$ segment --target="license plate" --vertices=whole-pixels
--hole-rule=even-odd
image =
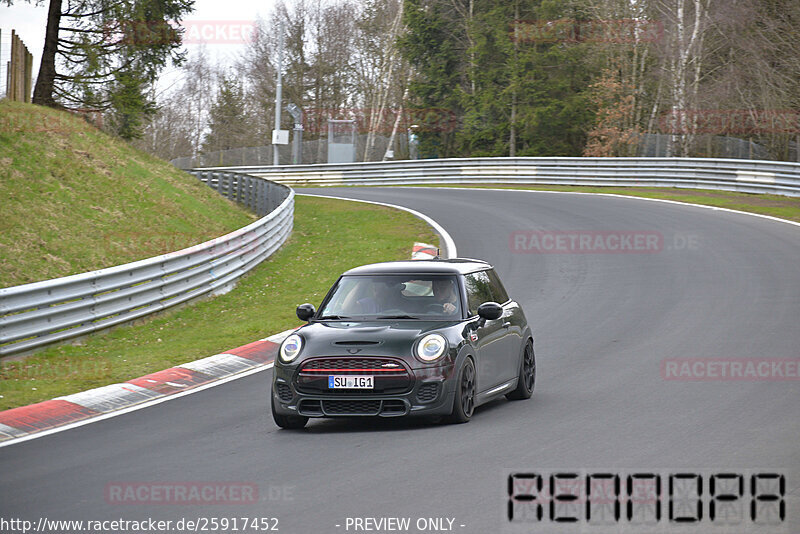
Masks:
[[[329,375],[328,384],[329,389],[374,389],[374,376],[352,375]]]

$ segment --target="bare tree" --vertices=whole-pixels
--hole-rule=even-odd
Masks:
[[[207,129],[208,114],[214,100],[216,88],[217,69],[211,65],[206,49],[200,48],[181,68],[182,77],[178,83],[157,96],[159,110],[145,128],[143,138],[134,144],[165,159],[173,159],[180,156],[195,156],[199,154],[201,145]]]
[[[397,40],[403,29],[403,2],[399,0],[374,0],[368,3],[358,23],[359,30],[356,40],[358,46],[357,65],[358,89],[362,96],[367,114],[367,138],[362,159],[366,161],[377,158],[374,152],[376,134],[379,128],[388,126],[387,121],[393,110],[397,114],[398,102],[397,89],[403,85],[409,68],[402,58],[396,45]]]
[[[669,118],[668,123],[671,135],[667,147],[667,156],[688,156],[694,135],[695,126],[688,111],[696,108],[697,96],[703,72],[703,63],[706,53],[704,43],[709,27],[708,11],[714,0],[651,0],[650,5],[664,25],[665,38],[660,48],[661,56],[660,70],[665,76],[662,81],[667,83],[668,89]]]

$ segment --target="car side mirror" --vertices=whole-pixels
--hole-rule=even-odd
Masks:
[[[316,312],[315,307],[309,303],[305,303],[298,306],[296,310],[296,314],[298,318],[302,321],[308,321]]]
[[[498,319],[502,316],[503,312],[502,306],[494,302],[485,302],[479,306],[477,311],[479,316],[483,319],[489,321]]]

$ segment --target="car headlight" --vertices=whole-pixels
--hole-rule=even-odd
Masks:
[[[295,359],[302,349],[303,341],[301,337],[296,334],[292,334],[284,340],[280,348],[280,358],[284,363],[289,363]]]
[[[416,348],[416,354],[418,358],[425,362],[431,362],[439,358],[444,354],[447,344],[445,338],[439,334],[428,334],[420,340]]]

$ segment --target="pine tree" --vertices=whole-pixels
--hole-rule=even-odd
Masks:
[[[244,91],[240,82],[234,78],[223,76],[220,82],[217,96],[209,114],[209,130],[203,142],[203,152],[226,150],[243,146],[248,134],[248,118],[245,111],[245,102]]]
[[[44,48],[32,99],[33,103],[53,107],[107,111],[111,112],[113,124],[119,125],[118,134],[127,139],[138,137],[145,119],[152,114],[155,104],[149,96],[149,89],[167,63],[180,64],[184,56],[179,50],[181,43],[181,31],[174,26],[192,9],[193,0],[50,0],[49,5]],[[14,0],[0,0],[10,5]]]

